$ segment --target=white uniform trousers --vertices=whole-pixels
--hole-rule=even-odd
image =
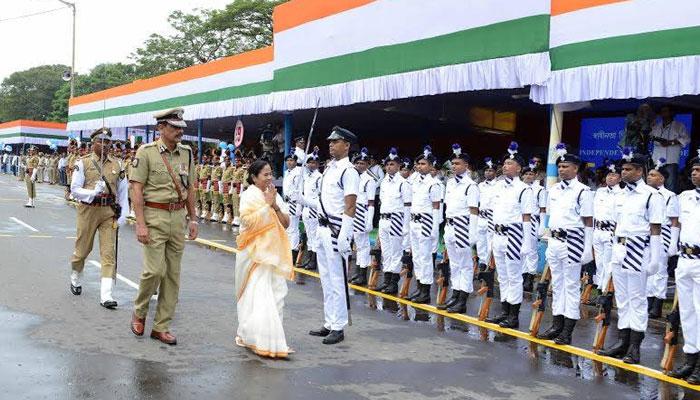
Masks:
[[[365,268],[371,264],[369,232],[354,232],[353,235],[355,244],[356,256],[356,264],[362,268]]]
[[[626,256],[627,250],[625,246],[618,243],[613,244],[611,259],[611,266],[613,281],[615,292],[615,298],[618,309],[618,329],[631,329],[635,331],[642,332],[646,331],[648,322],[646,288],[647,276],[643,267],[648,264],[650,259],[650,250],[648,244],[644,247],[643,255],[640,259],[641,265],[630,266],[630,258]]]
[[[613,232],[596,229],[594,231],[592,244],[595,258],[596,272],[593,278],[594,284],[598,286],[600,290],[604,290],[607,288],[601,286],[606,286],[611,273],[611,269],[610,263],[612,248]]]
[[[680,257],[678,263],[675,273],[675,278],[681,322],[684,343],[683,352],[689,354],[700,352],[700,318],[697,317],[700,313],[700,259],[691,259]]]
[[[318,252],[318,237],[317,239],[318,231],[318,219],[314,211],[313,211],[308,208],[304,208],[302,216],[302,219],[306,233],[307,239],[307,247],[309,251]]]
[[[402,250],[405,251],[411,251],[411,239],[410,228],[408,234],[403,236],[402,243]]]
[[[411,221],[410,226],[410,239],[415,278],[423,284],[432,284],[434,280],[433,273],[433,266],[432,251],[434,238],[430,235],[425,234],[426,230],[423,223],[417,221]]]
[[[476,240],[477,253],[480,263],[488,264],[489,260],[490,253],[492,248],[493,232],[488,229],[489,223],[487,219],[480,214],[480,218],[478,218],[477,227],[477,242]]]
[[[662,249],[659,259],[660,259],[658,270],[654,275],[648,276],[646,294],[647,297],[654,297],[660,299],[665,300],[667,295],[668,269],[667,271],[668,261],[668,254]]]
[[[532,250],[523,256],[523,266],[522,273],[536,274],[539,258],[538,248],[539,240],[537,233],[539,226],[539,214],[537,222],[533,219],[530,225],[532,231],[531,238],[531,246]]]
[[[577,258],[579,262],[575,262],[572,258],[568,248],[566,242],[556,239],[550,239],[547,246],[546,257],[551,273],[552,301],[552,315],[562,315],[567,318],[576,320],[580,319],[580,288],[581,284],[580,277],[581,270],[580,255]]]
[[[518,229],[510,228],[507,234],[494,234],[492,243],[493,249],[493,253],[496,265],[497,278],[499,285],[501,301],[513,304],[522,304],[523,295],[522,260],[520,254],[523,239],[522,228]]]
[[[473,292],[473,272],[471,254],[471,248],[458,246],[455,234],[455,228],[450,224],[446,224],[444,239],[448,255],[451,277],[451,283],[453,290],[459,290],[469,293]]]
[[[378,229],[378,236],[381,247],[382,260],[381,261],[383,272],[400,273],[402,267],[403,243],[406,236],[396,236],[392,235],[392,224],[390,220],[383,218],[379,220]]]
[[[288,202],[290,213],[289,215],[290,219],[290,223],[287,229],[286,229],[290,243],[291,249],[295,250],[298,248],[300,240],[300,233],[299,226],[300,218],[297,214],[297,207],[300,207],[295,203]]]
[[[336,252],[337,246],[337,239],[331,237],[331,230],[327,227],[320,226],[318,229],[318,243],[317,262],[321,283],[324,301],[324,328],[331,330],[341,330],[348,324],[348,317],[345,293],[345,286],[343,268],[346,267],[340,253]]]

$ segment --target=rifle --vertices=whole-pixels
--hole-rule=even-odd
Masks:
[[[474,279],[476,279],[479,269],[479,260],[477,251],[475,245],[471,247],[472,254],[473,270],[473,275]]]
[[[600,322],[596,328],[596,332],[593,343],[593,351],[596,352],[604,347],[605,339],[611,320],[611,314],[614,292],[614,287],[612,277],[611,275],[603,293],[597,298],[598,310],[598,314],[595,318],[596,322]]]
[[[309,263],[303,264],[302,261],[306,246],[305,246],[307,239],[305,231],[303,234],[300,234],[300,240],[299,244],[297,248],[297,256],[295,261],[294,259],[295,265],[295,267],[299,268],[303,268]]]
[[[479,311],[478,318],[479,321],[483,321],[488,317],[490,306],[492,302],[494,293],[494,285],[495,263],[492,251],[491,252],[488,265],[484,264],[484,266],[477,275],[477,279],[481,281],[481,287],[478,291],[478,295],[483,295]]]
[[[536,300],[531,304],[534,311],[532,314],[529,329],[530,336],[537,337],[542,320],[545,312],[547,296],[551,278],[551,272],[547,263],[545,266],[539,281],[536,287]]]
[[[413,267],[412,258],[410,254],[404,252],[402,259],[403,266],[400,273],[403,277],[403,282],[399,294],[400,298],[404,299],[408,298],[411,281],[413,277]],[[408,308],[406,304],[401,304],[402,317],[405,321],[409,319]]]
[[[593,277],[595,274],[596,269],[595,260],[594,260],[582,266],[582,270],[583,274],[581,280],[581,281],[584,286],[581,296],[580,304],[590,304],[590,296],[592,291],[593,285]]]
[[[449,261],[448,256],[446,248],[443,252],[443,259],[437,266],[439,273],[437,281],[438,293],[437,292],[436,308],[442,310],[446,309],[446,305],[445,302],[447,294],[450,277],[450,272]]]
[[[665,374],[668,374],[673,368],[673,362],[678,346],[678,336],[680,325],[680,316],[678,306],[678,292],[676,291],[674,295],[672,310],[667,316],[666,332],[664,336],[665,347],[663,357],[661,361],[660,366]]]
[[[370,254],[372,258],[370,266],[370,274],[368,280],[367,288],[371,290],[376,290],[377,285],[380,274],[380,262],[382,255],[381,248],[381,244],[378,237],[377,239],[377,247],[370,250]],[[376,297],[368,293],[369,308],[376,309],[377,306],[376,301]]]

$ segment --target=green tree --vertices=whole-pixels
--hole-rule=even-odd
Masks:
[[[115,63],[106,63],[95,66],[88,74],[84,75],[80,74],[76,75],[75,92],[76,96],[92,93],[131,82],[137,78],[136,69],[135,65],[131,64]],[[69,83],[64,83],[55,93],[52,104],[52,112],[49,119],[64,122],[67,120],[68,108],[68,103],[70,92],[70,87]]]
[[[68,67],[64,65],[44,65],[16,72],[5,78],[0,86],[0,121],[9,121],[19,119],[42,120],[49,120],[52,112],[52,102],[54,98],[54,93],[63,85],[62,74]]]
[[[132,53],[131,58],[135,61],[139,76],[145,78],[203,63],[227,56],[270,45],[272,41],[272,9],[283,0],[235,0],[222,10],[197,9],[192,13],[176,11],[170,14],[168,21],[177,33],[167,36],[152,34],[146,41],[143,46]]]

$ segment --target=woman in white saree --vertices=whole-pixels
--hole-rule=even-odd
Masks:
[[[249,349],[260,356],[274,358],[286,358],[292,351],[287,345],[283,325],[283,309],[287,288],[286,280],[294,279],[291,250],[286,231],[289,221],[288,210],[272,183],[272,169],[266,161],[259,160],[252,163],[248,170],[250,186],[240,195],[240,211],[241,229],[237,238],[238,252],[236,256],[235,279],[238,324],[236,344]]]

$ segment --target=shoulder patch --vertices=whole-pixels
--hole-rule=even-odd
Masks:
[[[131,166],[134,168],[138,167],[139,162],[139,158],[136,158],[136,157],[131,160]]]

